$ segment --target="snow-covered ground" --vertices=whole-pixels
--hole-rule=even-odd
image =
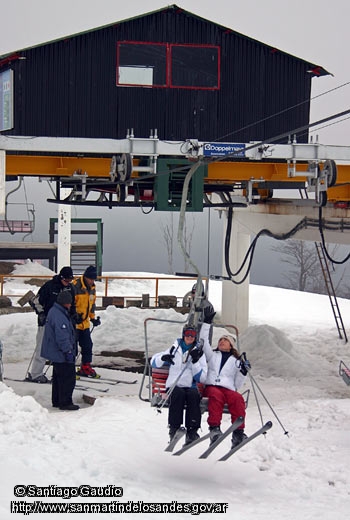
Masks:
[[[138,397],[142,375],[104,369],[99,370],[100,374],[131,381],[137,379],[138,384],[110,386],[89,382],[96,390],[75,389],[74,399],[82,408],[76,412],[62,412],[50,408],[50,386],[15,382],[6,379],[0,385],[0,456],[1,464],[0,517],[5,520],[12,519],[11,502],[28,510],[35,501],[63,505],[105,503],[110,507],[125,504],[127,513],[105,512],[94,515],[98,518],[140,518],[135,508],[143,506],[143,516],[148,519],[185,519],[197,514],[203,519],[216,518],[218,514],[203,511],[210,504],[227,504],[226,512],[218,517],[247,520],[309,520],[337,520],[348,515],[350,500],[350,390],[338,373],[340,359],[350,366],[350,346],[339,338],[328,297],[260,286],[250,286],[250,327],[240,338],[240,350],[246,352],[252,366],[252,374],[262,392],[257,393],[259,407],[252,391],[247,412],[246,433],[252,433],[263,421],[272,420],[274,426],[265,437],[260,437],[242,449],[225,463],[216,461],[229,447],[229,441],[220,446],[206,461],[197,459],[204,448],[202,443],[179,458],[163,451],[168,439],[166,410],[160,413]],[[109,307],[99,313],[102,325],[93,331],[94,351],[128,349],[142,350],[145,346],[144,321],[148,317],[182,322],[186,317],[171,310],[120,309]],[[4,377],[22,379],[25,374],[35,345],[36,321],[33,313],[0,315],[0,338],[3,343]],[[107,497],[37,498],[29,495],[30,486],[72,486],[71,493],[81,486],[105,487]],[[152,320],[147,327],[147,341],[150,353],[165,349],[180,333],[183,325]],[[136,292],[134,281],[118,283],[118,294],[134,294],[148,292],[140,282]],[[220,282],[210,282],[210,298],[220,315]],[[338,300],[346,329],[350,331],[350,300]],[[19,267],[16,273],[49,274],[46,269],[29,263]],[[184,295],[192,284],[174,280],[173,291]],[[169,503],[169,514],[150,512],[152,504]],[[48,519],[63,518],[61,513],[31,513],[32,518]],[[18,282],[8,280],[6,293],[19,294]],[[83,393],[97,396],[93,407],[83,401]],[[189,503],[187,512],[173,512],[176,503],[179,508]],[[207,432],[206,416],[202,417],[202,434]],[[35,292],[37,288],[26,285],[23,294],[30,288]],[[117,487],[123,488],[123,496],[118,496]],[[83,518],[83,513],[75,513],[73,518]],[[215,329],[214,340],[218,338],[220,331]],[[229,425],[229,418],[224,416],[224,425]]]

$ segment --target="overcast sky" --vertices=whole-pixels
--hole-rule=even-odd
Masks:
[[[349,27],[350,3],[345,0],[296,0],[289,2],[278,0],[216,0],[183,0],[176,3],[179,7],[265,43],[270,44],[286,52],[324,67],[334,75],[313,79],[313,95],[311,122],[348,109],[350,104],[350,74],[348,51],[350,47],[350,34]],[[130,0],[124,3],[116,0],[61,0],[57,2],[42,0],[0,0],[0,55],[76,33],[164,7],[169,4],[163,1],[150,0],[146,2],[139,0]],[[115,241],[114,258],[108,255],[108,270],[143,270],[138,259],[145,257],[139,245],[141,227],[143,237],[147,236],[147,230],[152,230],[152,243],[159,242],[159,252],[155,260],[155,270],[167,270],[167,257],[161,235],[161,219],[168,218],[163,212],[146,216],[134,209],[130,220],[124,218],[126,209],[113,210],[101,210],[98,215],[105,221],[105,249],[111,249],[110,240]],[[312,133],[324,144],[350,144],[350,118],[341,123],[333,124]],[[40,240],[47,240],[48,219],[41,219],[37,207],[37,232],[44,233]],[[38,183],[32,189],[27,179],[27,196],[38,193]],[[207,213],[200,220],[206,235],[208,219]],[[91,209],[84,215],[74,210],[74,216],[91,216]],[[215,232],[215,249],[220,248],[219,238]],[[124,221],[128,221],[128,231],[123,228]],[[51,209],[49,216],[55,216],[56,211]],[[176,270],[183,268],[181,259]],[[146,264],[144,270],[152,270],[150,265]],[[213,227],[219,218],[213,217]],[[219,268],[215,264],[214,273]],[[45,199],[51,196],[46,192]],[[129,259],[133,265],[128,267]],[[155,238],[155,231],[160,230]],[[202,236],[200,240],[206,243]]]

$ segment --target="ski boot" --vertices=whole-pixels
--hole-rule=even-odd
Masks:
[[[178,427],[174,427],[170,426],[169,429],[169,441],[170,443],[173,439],[175,435],[179,428]]]
[[[34,382],[40,384],[44,384],[49,383],[49,379],[47,378],[45,374],[42,374],[36,377],[37,378],[32,378],[31,374],[28,372],[26,379],[26,381]]]
[[[237,429],[232,433],[231,448],[232,449],[234,448],[247,438],[247,435],[245,434],[243,429]]]
[[[187,445],[190,444],[196,440],[200,437],[198,433],[197,432],[197,428],[188,428],[187,431],[186,435],[185,444],[183,445]]]
[[[86,364],[82,364],[79,370],[78,370],[76,374],[79,376],[91,378],[100,378],[100,375],[97,374],[95,370],[91,367],[91,363],[84,363]]]
[[[211,426],[209,427],[210,435],[210,445],[212,445],[220,436],[221,438],[222,432],[220,426]]]

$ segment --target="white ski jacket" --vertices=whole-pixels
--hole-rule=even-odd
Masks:
[[[197,363],[193,363],[191,356],[188,356],[188,351],[183,353],[181,346],[182,339],[178,338],[169,349],[154,355],[151,359],[151,367],[160,368],[164,366],[169,366],[169,375],[166,382],[166,387],[170,388],[174,383],[181,373],[181,375],[176,384],[176,386],[183,387],[195,387],[197,383],[204,383],[207,376],[207,364],[205,355],[201,356]],[[173,360],[174,365],[169,364],[161,360],[162,356],[167,354],[173,354],[174,356]]]
[[[231,390],[236,391],[242,387],[246,378],[240,371],[240,362],[233,355],[229,357],[223,366],[220,371],[222,353],[218,350],[212,350],[208,337],[210,329],[210,324],[203,323],[200,333],[200,338],[204,342],[203,347],[204,353],[206,357],[208,365],[208,372],[205,384],[223,387]]]

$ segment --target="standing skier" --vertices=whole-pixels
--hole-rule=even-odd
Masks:
[[[78,405],[73,404],[72,396],[76,380],[75,368],[76,350],[76,339],[75,328],[71,319],[70,311],[73,300],[70,291],[62,291],[58,294],[56,302],[53,305],[48,313],[41,350],[41,355],[52,362],[53,367],[52,384],[52,406],[60,408],[62,410],[70,410],[72,411],[80,409]]]
[[[170,441],[174,436],[183,423],[183,417],[186,406],[185,420],[185,424],[187,431],[185,444],[189,444],[199,438],[197,431],[200,427],[201,423],[201,418],[200,401],[201,397],[196,384],[204,382],[207,374],[207,368],[205,357],[201,348],[197,341],[197,332],[192,326],[185,326],[182,333],[182,337],[175,340],[172,346],[168,349],[153,356],[151,360],[151,366],[157,368],[164,366],[169,366],[169,375],[166,382],[167,391],[171,392],[169,398],[169,411],[168,418]]]
[[[100,323],[100,318],[95,316],[96,292],[95,280],[97,279],[97,271],[95,266],[88,266],[83,275],[73,281],[75,292],[75,303],[77,312],[81,315],[82,319],[81,323],[77,324],[77,338],[81,351],[82,357],[81,366],[77,373],[78,375],[93,378],[99,377],[91,366],[93,342],[92,343],[90,328],[90,321],[96,328]]]
[[[41,349],[45,326],[48,313],[51,308],[56,301],[59,293],[63,291],[67,291],[71,294],[73,303],[70,309],[72,317],[79,321],[75,311],[74,298],[74,289],[72,285],[73,273],[71,266],[65,266],[60,270],[59,274],[54,275],[52,279],[47,281],[39,290],[37,294],[30,303],[31,306],[37,314],[38,326],[36,338],[36,345],[31,364],[28,368],[28,372],[26,375],[26,379],[33,382],[42,383],[47,383],[48,379],[44,373],[46,359],[41,356]]]

